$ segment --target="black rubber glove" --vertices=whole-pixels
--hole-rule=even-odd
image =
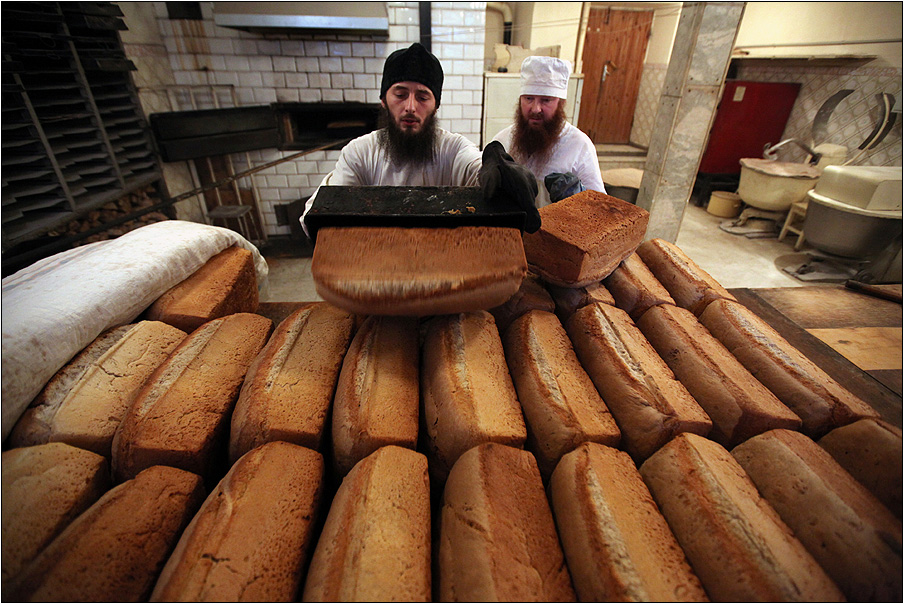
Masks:
[[[485,147],[482,157],[482,166],[479,172],[479,181],[484,200],[490,201],[500,191],[516,203],[526,214],[525,226],[524,230],[529,233],[535,232],[540,228],[541,220],[535,202],[538,192],[538,186],[536,180],[530,170],[516,162],[510,155],[506,153],[502,144],[495,140]]]

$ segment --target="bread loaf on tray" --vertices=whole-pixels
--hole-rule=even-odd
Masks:
[[[418,327],[416,318],[371,316],[367,318],[356,333],[343,362],[334,398],[332,418],[332,438],[333,456],[340,475],[345,475],[358,462],[386,444],[416,449],[418,439],[419,395],[418,369],[419,365]]]
[[[732,453],[753,481],[760,492],[843,592],[849,601],[889,602],[902,600],[901,522],[810,438],[801,433],[787,430],[773,430],[752,438],[733,449]]]
[[[636,252],[625,259],[604,281],[606,287],[613,297],[615,305],[626,311],[633,320],[637,320],[647,309],[658,304],[676,304],[667,290],[652,273]]]
[[[617,447],[620,439],[620,432],[607,407],[575,354],[567,335],[558,318],[550,312],[533,310],[516,319],[504,334],[503,342],[506,358],[524,414],[527,428],[527,448],[534,453],[542,476],[547,480],[561,457],[582,443],[589,441]]]
[[[281,440],[321,451],[338,376],[354,329],[354,316],[327,303],[319,302],[301,307],[280,323],[265,347],[250,366],[232,416],[229,440],[229,456],[233,462],[247,452],[266,442]]]
[[[2,572],[3,600],[10,601],[9,587],[20,571],[76,517],[96,501],[109,487],[109,463],[107,459],[95,453],[62,443],[47,444],[11,449],[2,453]]]
[[[113,328],[103,333],[77,355],[52,378],[15,425],[10,436],[10,446],[21,447],[49,442],[64,442],[110,458],[113,435],[129,405],[132,396],[154,371],[186,336],[185,332],[159,321],[142,321],[137,323]]]
[[[802,419],[802,431],[813,438],[819,438],[833,428],[866,418],[878,418],[879,414],[866,403],[852,394],[790,344],[768,324],[738,302],[723,299],[712,302],[700,316],[700,321],[743,365],[783,403]]]
[[[640,473],[710,598],[714,601],[744,602],[753,601],[844,601],[843,595],[771,506],[758,492],[754,484],[731,454],[719,444],[698,435],[685,433],[677,436],[642,464]]]
[[[537,232],[523,235],[524,249],[529,268],[547,282],[566,287],[582,287],[600,281],[610,274],[621,261],[632,253],[643,240],[650,214],[641,208],[597,191],[587,190],[539,209],[542,225]]]
[[[152,375],[135,397],[115,435],[113,443],[113,469],[118,481],[133,477],[143,469],[156,465],[170,465],[205,476],[211,473],[216,464],[225,461],[225,447],[232,410],[249,366],[265,344],[272,328],[271,320],[255,314],[239,313],[208,322],[190,334]]]
[[[251,451],[238,460],[207,498],[182,535],[162,571],[152,593],[151,601],[181,601],[234,602],[293,601],[303,578],[302,574],[315,539],[315,527],[321,495],[324,465],[321,453],[286,442],[269,442]]]
[[[390,445],[379,449],[356,464],[344,479],[335,496],[308,570],[303,597],[303,601],[342,602],[431,601],[431,528],[429,482],[426,457],[409,449]]]
[[[477,602],[492,601],[526,602],[575,601],[576,597],[538,469],[531,453],[496,443],[487,443],[469,450],[458,459],[449,476],[443,494],[438,551],[439,601]]]
[[[710,437],[724,446],[730,448],[757,434],[776,428],[800,429],[801,419],[784,405],[764,386],[686,309],[670,305],[659,305],[651,308],[639,319],[638,325],[643,333],[679,379],[712,419],[713,425]]]
[[[666,288],[677,305],[690,311],[698,317],[712,301],[718,299],[736,300],[720,283],[700,267],[677,246],[665,240],[657,238],[645,241],[637,247],[637,253],[659,282]]]
[[[665,520],[659,511],[631,458],[624,452],[589,441],[562,457],[552,476],[549,491],[559,535],[579,599],[584,602],[621,601],[707,601],[707,596]]]
[[[565,325],[578,357],[610,410],[621,432],[621,446],[638,462],[644,460],[678,433],[689,431],[706,436],[712,428],[712,421],[650,344],[625,311],[605,304],[593,304],[582,308],[575,312]]]
[[[883,420],[863,419],[833,430],[819,440],[818,444],[832,455],[835,460],[900,518],[902,511],[902,460],[904,456],[902,444],[902,433],[899,428]]]
[[[173,467],[153,466],[110,490],[76,519],[38,555],[13,584],[14,600],[64,602],[78,601],[111,602],[146,601],[160,571],[182,532],[204,499],[204,492],[201,477]]]
[[[236,313],[255,313],[258,307],[259,299],[253,256],[250,251],[240,247],[230,247],[212,257],[192,275],[166,292],[147,309],[144,318],[165,322],[189,333],[209,321]]]
[[[522,412],[506,362],[502,343],[492,315],[487,310],[435,317],[427,324],[422,350],[421,377],[421,392],[424,414],[426,444],[432,479],[440,486],[458,457],[470,448],[486,442],[495,442],[521,448],[526,440],[526,429]]]

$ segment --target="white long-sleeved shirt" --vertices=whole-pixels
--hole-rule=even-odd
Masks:
[[[434,160],[428,163],[398,166],[391,161],[386,151],[379,143],[379,130],[350,141],[343,149],[335,167],[323,180],[318,188],[325,186],[477,186],[482,154],[476,145],[464,136],[437,128],[437,141]],[[300,221],[304,232],[309,236],[305,222],[305,217],[312,206],[317,194],[317,190],[307,202]]]
[[[546,162],[542,163],[534,159],[521,163],[531,170],[538,182],[539,193],[537,197],[537,206],[542,207],[550,203],[549,194],[545,186],[544,179],[548,174],[571,172],[579,178],[586,189],[605,192],[595,146],[588,136],[570,123],[566,122],[559,137]],[[511,153],[513,124],[499,132],[493,139],[502,143],[507,152]]]

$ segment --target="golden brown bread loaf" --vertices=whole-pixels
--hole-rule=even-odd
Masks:
[[[712,601],[843,601],[843,595],[765,499],[758,493],[754,484],[731,454],[717,443],[697,435],[686,433],[677,436],[642,464],[639,472]]]
[[[752,438],[733,449],[732,453],[762,494],[850,601],[889,602],[902,600],[901,522],[810,438],[800,433],[787,430],[773,430]]]
[[[840,465],[879,499],[889,509],[900,518],[902,511],[902,460],[904,456],[901,430],[884,420],[864,419],[833,430],[819,440],[818,444],[832,455]]]
[[[212,257],[192,275],[166,292],[147,309],[145,317],[150,320],[162,321],[189,333],[209,321],[236,313],[253,313],[257,311],[259,300],[256,275],[252,253],[248,250],[238,247],[230,247]]]
[[[625,311],[605,304],[592,304],[577,310],[565,325],[578,357],[610,410],[621,432],[621,442],[624,449],[638,462],[642,461],[677,434],[683,432],[692,432],[706,436],[712,428],[711,420],[635,325]]]
[[[69,525],[24,571],[13,587],[15,600],[60,602],[77,601],[114,602],[146,601],[157,577],[179,536],[205,497],[200,476],[171,467],[154,466],[110,490]]]
[[[418,326],[415,318],[370,316],[358,330],[345,357],[339,377],[333,404],[332,425],[333,458],[340,475],[345,475],[359,461],[386,444],[415,449],[418,441],[419,395],[418,371],[419,358]]]
[[[185,332],[159,321],[143,321],[114,328],[103,333],[77,355],[52,378],[15,425],[10,436],[10,446],[22,447],[50,442],[63,442],[91,451],[109,458],[114,434],[135,392],[186,336]]]
[[[724,446],[730,448],[757,434],[776,428],[800,429],[801,419],[784,405],[764,386],[714,337],[705,328],[689,310],[671,305],[659,305],[651,308],[639,319],[638,325],[642,332],[679,379],[712,419],[713,428],[709,436]]]
[[[75,518],[96,501],[109,487],[109,463],[107,459],[95,453],[62,443],[48,443],[40,445],[11,449],[2,453],[2,571],[3,599],[9,601],[11,595],[8,591],[13,580],[25,566]]]
[[[354,316],[329,304],[320,302],[303,306],[281,322],[264,348],[249,368],[232,416],[229,440],[229,455],[232,462],[263,443],[278,440],[290,442],[316,450],[321,449],[338,377],[353,331]]]
[[[588,441],[563,457],[553,473],[549,488],[551,501],[559,534],[578,597],[582,602],[623,601],[707,601],[707,596],[665,520],[659,511],[631,458],[625,452]]]
[[[506,358],[524,414],[527,430],[527,448],[534,453],[542,476],[547,480],[561,457],[587,440],[616,447],[620,442],[620,432],[603,400],[575,354],[567,335],[558,318],[550,312],[532,310],[515,320],[504,334],[503,342]]]
[[[526,440],[526,429],[520,405],[506,362],[502,344],[492,316],[486,310],[436,317],[427,324],[423,345],[420,381],[428,455],[432,479],[440,485],[459,456],[470,448],[485,442],[496,442],[521,448]]]
[[[352,313],[404,316],[424,316],[487,309],[504,303],[517,291],[527,270],[520,230],[510,227],[463,227],[452,228],[329,227],[318,230],[311,268],[317,292],[325,300]]]
[[[649,218],[649,212],[634,205],[596,191],[587,190],[555,203],[545,206],[539,210],[543,226],[536,232],[524,235],[524,249],[529,268],[550,283],[566,287],[582,287],[600,281],[610,274],[621,261],[632,253],[643,240]]]
[[[318,452],[292,444],[278,441],[264,444],[241,457],[207,498],[182,535],[162,571],[152,593],[151,601],[263,602],[268,601],[293,601],[300,586],[304,567],[316,536],[314,532],[320,502],[324,469],[323,457]]]
[[[427,460],[422,454],[403,448],[390,445],[379,449],[358,463],[344,479],[333,501],[308,571],[303,596],[303,601],[344,602],[431,601],[431,521]]]
[[[547,285],[548,290],[553,298],[556,308],[555,312],[563,324],[567,321],[576,310],[595,303],[604,303],[610,305],[615,305],[615,300],[602,281],[578,288],[569,288],[552,285]]]
[[[228,436],[230,415],[249,366],[266,342],[272,328],[271,320],[255,314],[238,313],[208,322],[190,334],[151,376],[135,396],[114,437],[112,458],[114,473],[118,480],[124,480],[153,465],[168,465],[203,475],[211,473],[215,464],[225,459],[225,440]]]
[[[532,274],[528,273],[523,280],[517,292],[505,303],[499,306],[489,309],[495,320],[499,332],[503,333],[514,320],[531,310],[542,310],[550,312],[555,311],[555,304],[550,294],[537,276]]]
[[[852,394],[796,349],[768,324],[738,302],[727,300],[717,300],[712,302],[700,316],[700,321],[743,365],[783,403],[802,419],[802,431],[813,438],[819,438],[833,428],[866,418],[879,418],[878,413],[867,404]]]
[[[623,261],[604,281],[606,287],[613,297],[616,305],[627,312],[631,318],[636,321],[649,307],[659,304],[676,304],[666,288],[658,280],[644,263],[640,256],[635,252]]]
[[[487,443],[469,450],[458,459],[446,482],[442,503],[438,552],[439,601],[477,602],[490,601],[575,601],[576,597],[535,460],[529,452],[495,443]]]
[[[668,291],[678,306],[691,311],[694,315],[699,316],[710,302],[717,299],[736,300],[718,281],[702,269],[677,246],[665,240],[656,238],[643,242],[637,249],[637,253],[656,278]]]

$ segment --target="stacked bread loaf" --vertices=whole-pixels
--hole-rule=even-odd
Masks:
[[[507,302],[464,313],[419,318],[386,311],[356,316],[325,301],[301,305],[275,327],[262,315],[236,311],[200,324],[188,334],[168,328],[176,341],[126,396],[108,461],[84,441],[13,448],[3,453],[3,594],[6,599],[305,600],[691,600],[900,599],[900,575],[886,569],[900,540],[900,522],[876,500],[864,505],[869,488],[894,512],[900,512],[901,434],[819,372],[670,243],[642,241],[642,214],[593,194],[543,208],[546,232],[529,256],[539,278],[527,277]],[[146,321],[102,337],[112,343],[85,351],[64,374],[119,373],[118,351],[155,321]],[[807,550],[840,525],[856,534],[826,540],[832,555]],[[602,217],[613,227],[606,237],[582,232]],[[58,378],[42,399],[81,378]],[[566,270],[552,260],[559,254],[583,268]],[[76,399],[71,385],[53,400]],[[83,400],[86,413],[107,403]],[[576,220],[578,235],[566,233],[567,220]],[[854,562],[850,548],[871,552]],[[808,486],[802,493],[782,481]]]

